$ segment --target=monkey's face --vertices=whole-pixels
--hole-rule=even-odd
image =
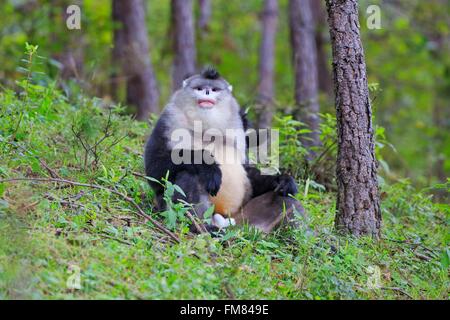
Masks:
[[[217,72],[208,71],[193,76],[183,81],[183,87],[174,94],[170,108],[170,112],[173,118],[178,118],[179,121],[173,120],[179,125],[184,121],[186,127],[193,128],[195,121],[200,121],[204,129],[215,128],[221,130],[238,127],[241,123],[239,112],[239,106],[232,94],[232,87],[228,82],[219,76]]]
[[[199,86],[195,88],[193,88],[195,99],[197,100],[197,104],[199,107],[209,109],[214,107],[217,102],[218,97],[220,93],[220,89],[215,87],[205,86]]]
[[[211,109],[220,107],[221,104],[231,97],[231,86],[225,81],[220,79],[214,80],[206,79],[198,77],[188,79],[184,84],[184,88],[187,92],[192,98],[194,103],[198,108],[205,109]]]

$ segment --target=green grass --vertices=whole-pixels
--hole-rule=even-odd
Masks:
[[[30,298],[38,299],[262,299],[449,299],[449,206],[433,202],[427,192],[415,190],[407,181],[382,186],[383,240],[336,236],[333,230],[335,194],[310,187],[306,197],[301,183],[299,196],[309,217],[298,230],[284,229],[266,236],[250,228],[231,227],[222,238],[212,238],[208,235],[192,236],[187,231],[188,221],[178,216],[174,230],[181,240],[179,244],[173,244],[150,223],[142,223],[130,203],[108,191],[46,183],[23,181],[0,183],[0,299]],[[8,90],[0,94],[0,179],[20,177],[50,177],[42,161],[62,178],[80,182],[101,185],[128,195],[156,220],[165,222],[164,218],[151,210],[152,192],[146,181],[132,174],[143,171],[142,151],[145,140],[150,131],[148,124],[135,122],[116,108],[109,112],[96,100],[79,96],[69,101],[50,84],[43,86],[29,84],[22,97]],[[68,288],[67,282],[75,276],[73,270],[80,271],[81,289]],[[91,146],[92,150],[86,153],[86,146]],[[175,207],[175,213],[184,209]],[[369,286],[375,281],[379,286]]]

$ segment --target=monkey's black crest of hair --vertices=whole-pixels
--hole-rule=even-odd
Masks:
[[[212,66],[208,66],[201,72],[202,77],[207,78],[205,79],[215,80],[220,78],[220,75],[218,71],[213,67]]]

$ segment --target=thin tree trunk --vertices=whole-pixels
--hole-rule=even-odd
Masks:
[[[150,113],[157,113],[159,110],[158,106],[159,96],[157,85],[152,65],[150,60],[149,49],[145,19],[145,12],[142,0],[113,0],[112,5],[112,20],[120,25],[114,31],[113,63],[121,66],[121,74],[126,80],[126,98],[128,104],[133,105],[137,108],[136,119],[141,120],[147,119]],[[114,76],[113,81],[113,91],[117,90],[118,77]]]
[[[67,48],[59,55],[58,59],[62,66],[61,71],[61,78],[65,80],[73,78],[78,79],[82,79],[83,75],[83,69],[84,55],[82,41],[82,36],[77,37],[73,37],[74,41],[73,43],[77,43],[78,45],[77,47]]]
[[[204,36],[209,30],[209,24],[210,22],[212,9],[211,8],[211,0],[200,0],[198,1],[199,5],[199,9],[200,13],[199,17],[198,26],[202,36]]]
[[[357,236],[368,235],[378,238],[380,236],[381,218],[377,177],[377,163],[375,157],[371,107],[369,96],[365,62],[363,49],[360,37],[360,30],[358,18],[358,5],[357,0],[327,0],[328,17],[332,46],[334,83],[337,117],[338,149],[337,166],[337,184],[338,188],[337,201],[337,213],[335,223],[337,230],[350,233]]]
[[[445,153],[446,135],[450,130],[450,122],[447,120],[450,119],[450,108],[448,108],[448,101],[450,101],[450,63],[447,62],[444,66],[446,72],[443,72],[439,78],[438,84],[435,89],[435,99],[432,111],[433,117],[433,123],[436,129],[431,146],[433,146],[433,150],[434,158],[431,165],[430,179],[431,181],[433,175],[437,178],[440,183],[445,183],[450,173],[445,167]],[[442,61],[446,61],[444,57],[450,53],[450,46],[446,40],[444,35],[440,33],[431,33],[430,38],[434,40],[436,47],[432,55],[434,59],[435,63],[442,63]],[[437,189],[433,192],[437,201],[442,201],[444,202],[450,200],[450,194],[444,189]]]
[[[326,48],[325,48],[327,41],[325,34],[329,30],[326,30],[326,12],[323,1],[315,0],[310,0],[313,13],[313,19],[314,19],[316,28],[315,33],[315,37],[317,52],[317,58],[318,80],[319,90],[331,96],[332,92],[332,75],[331,77],[329,58],[327,55]]]
[[[173,82],[172,87],[174,91],[180,88],[184,79],[189,76],[195,73],[196,65],[196,58],[195,35],[193,14],[192,5],[192,0],[172,0],[171,10],[172,8],[172,22],[174,26],[173,30],[174,32],[174,52],[175,56],[174,60],[172,80]]]
[[[315,153],[312,147],[320,145],[319,128],[320,121],[319,116],[318,89],[317,52],[315,40],[315,29],[310,0],[289,0],[289,13],[290,35],[293,52],[293,57],[295,73],[295,99],[299,109],[295,117],[305,124],[312,132],[306,135],[302,142],[309,151],[309,159],[315,158]]]
[[[278,0],[265,0],[264,8],[261,15],[262,23],[262,38],[260,48],[259,75],[260,80],[258,85],[257,106],[259,113],[258,128],[267,128],[271,126],[274,103],[274,65],[275,43],[275,37],[277,29],[278,11]]]

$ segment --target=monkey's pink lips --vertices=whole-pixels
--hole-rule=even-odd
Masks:
[[[211,99],[200,99],[197,101],[199,106],[203,108],[211,108],[215,105],[215,101]]]

